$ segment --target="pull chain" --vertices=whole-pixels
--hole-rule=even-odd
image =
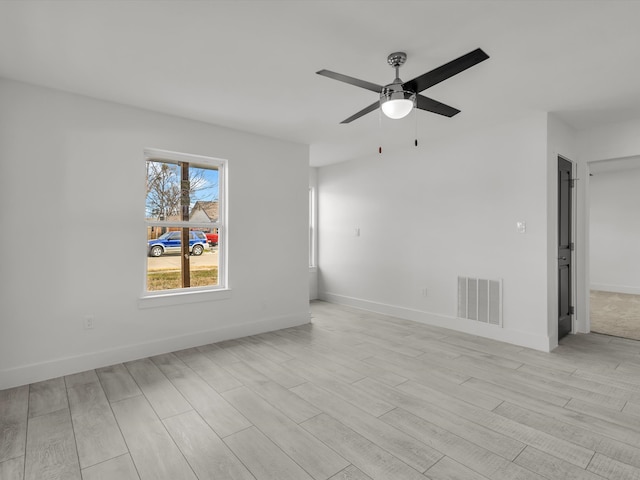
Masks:
[[[416,148],[418,145],[418,120],[417,109],[414,104],[414,108],[415,128],[415,139],[414,144]]]
[[[379,115],[379,122],[380,134],[380,138],[382,138],[382,112],[381,108],[378,109]],[[378,151],[379,154],[382,154],[382,147],[380,144]]]

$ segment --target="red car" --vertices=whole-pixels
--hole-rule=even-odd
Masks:
[[[217,233],[205,233],[208,243],[212,246],[216,246],[218,243],[218,239],[219,237]]]

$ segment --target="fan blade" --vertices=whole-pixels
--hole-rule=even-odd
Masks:
[[[375,92],[379,94],[382,90],[383,87],[369,82],[352,77],[344,75],[324,69],[317,72],[316,73],[323,76],[347,83]]]
[[[349,123],[375,110],[379,107],[380,102],[378,101],[377,101],[365,108],[348,118],[341,122],[339,123],[344,124]]]
[[[448,117],[452,117],[461,111],[455,108],[439,102],[428,97],[421,95],[417,95],[416,100],[416,107],[419,109],[424,110]]]
[[[462,72],[467,69],[489,58],[489,56],[481,49],[479,48],[433,70],[411,80],[403,84],[403,88],[418,93],[451,77]]]

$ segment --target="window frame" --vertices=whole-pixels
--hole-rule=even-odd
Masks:
[[[167,290],[147,291],[147,277],[148,253],[145,246],[142,292],[139,303],[141,307],[170,305],[177,303],[189,303],[214,299],[229,298],[227,264],[228,266],[227,253],[227,193],[228,161],[225,159],[170,151],[151,148],[144,148],[144,165],[149,161],[165,162],[174,164],[186,162],[191,166],[205,168],[216,168],[218,172],[218,221],[213,223],[178,221],[150,221],[145,214],[144,221],[145,233],[150,226],[179,227],[217,229],[219,238],[218,243],[218,284],[199,287],[186,287]],[[196,298],[192,295],[196,295],[203,298]]]
[[[310,186],[309,189],[309,269],[313,271],[317,268],[317,226],[316,203],[316,189]]]

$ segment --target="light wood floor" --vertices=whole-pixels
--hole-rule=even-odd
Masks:
[[[313,322],[309,325],[177,352],[0,391],[0,479],[5,480],[187,479],[352,480],[374,479],[495,480],[555,480],[640,479],[640,342],[597,335],[568,336],[554,353],[547,354],[450,331],[319,302],[312,303]]]

